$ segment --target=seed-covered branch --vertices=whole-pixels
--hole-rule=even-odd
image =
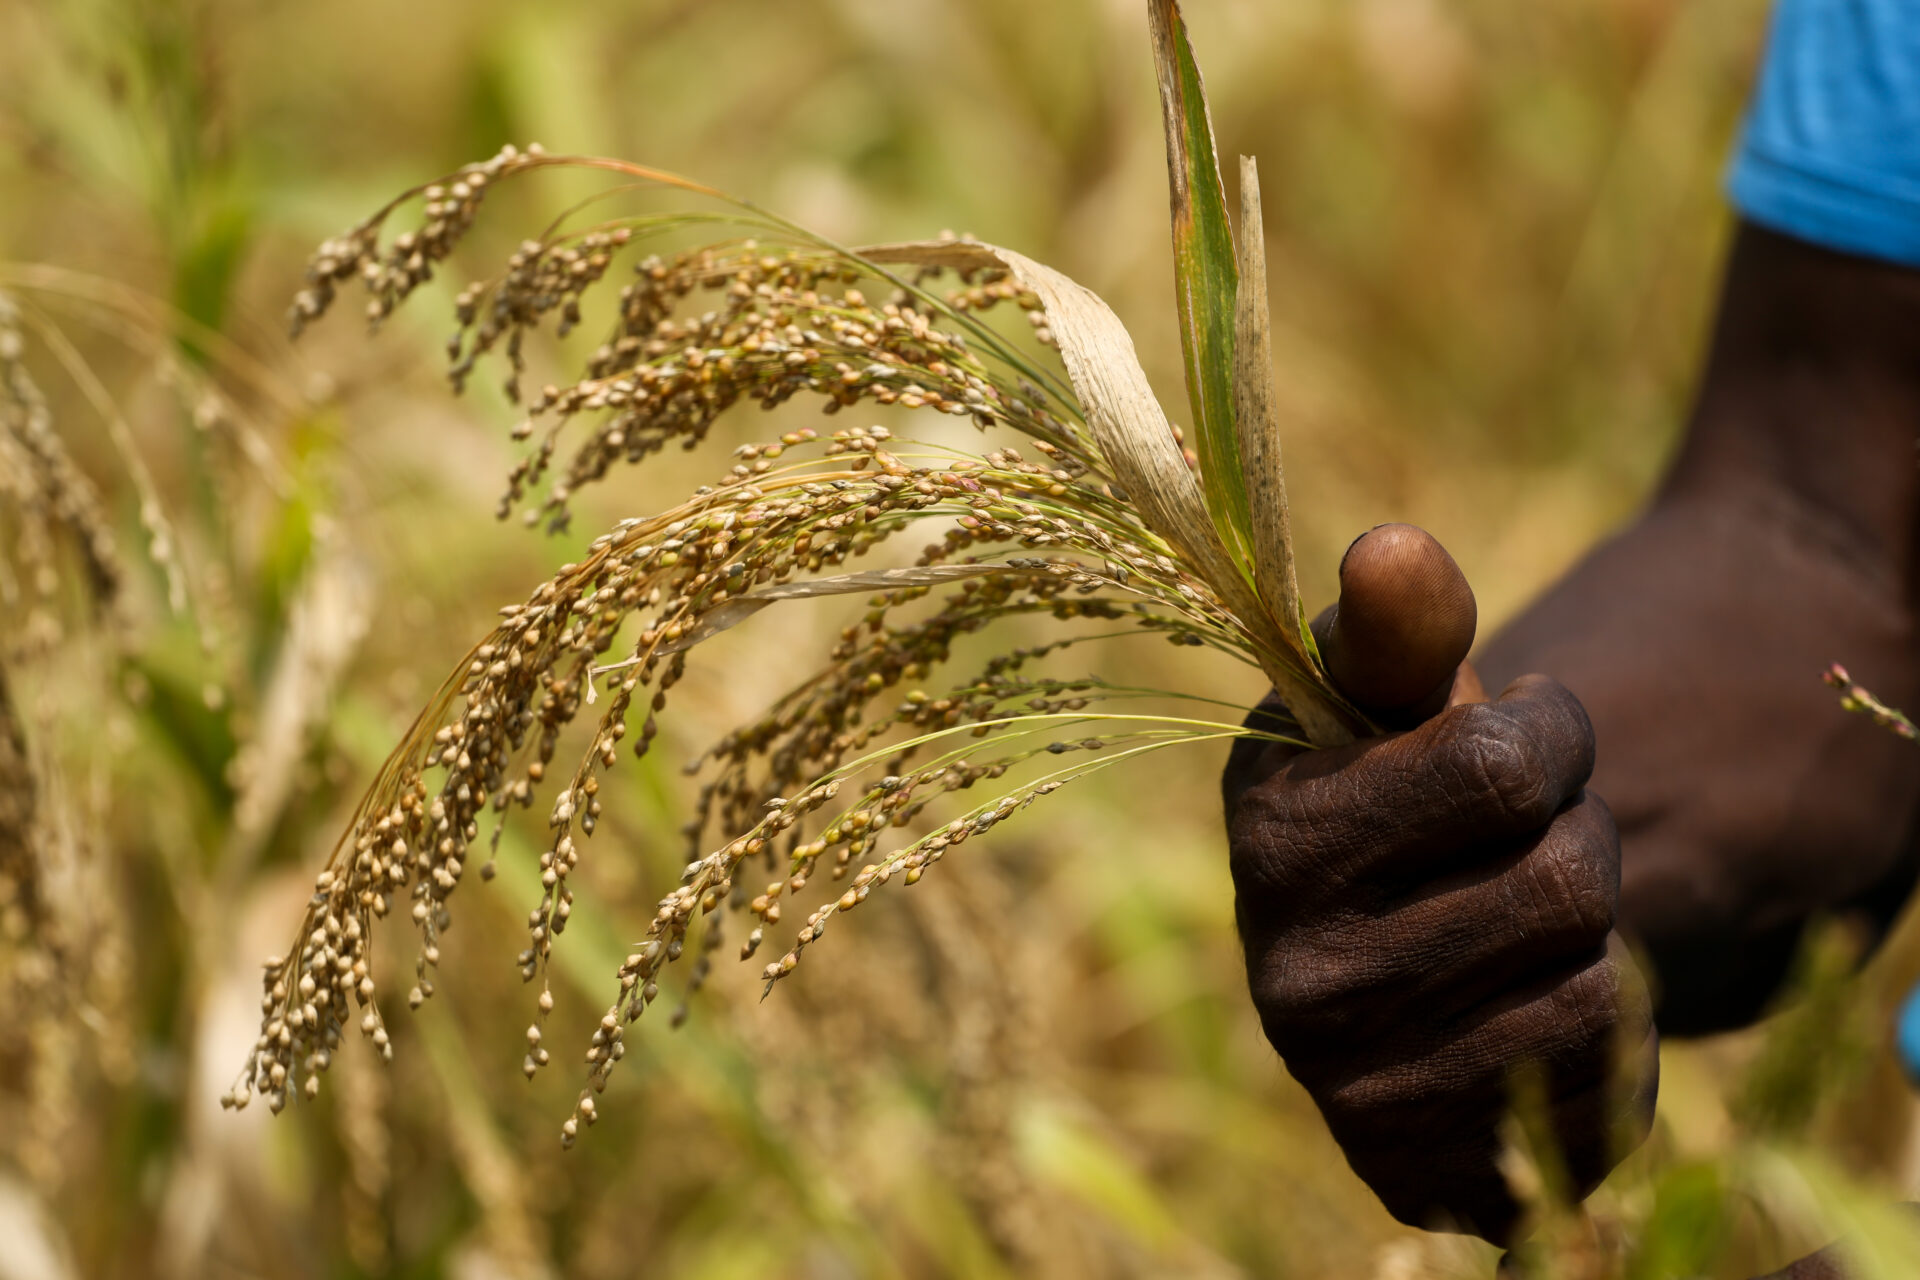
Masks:
[[[559,336],[593,322],[583,300],[628,261],[579,379],[533,392],[513,436],[530,446],[509,477],[500,512],[563,529],[579,489],[673,445],[697,450],[729,408],[809,397],[829,416],[868,402],[951,416],[1020,440],[973,454],[898,439],[883,426],[798,431],[736,448],[724,471],[670,510],[622,522],[515,605],[444,682],[374,781],[315,886],[293,949],[265,965],[261,1033],[227,1104],[310,1095],[352,1025],[390,1055],[371,955],[376,919],[402,911],[420,935],[409,1004],[431,997],[452,896],[477,859],[485,878],[510,810],[541,808],[549,827],[520,972],[541,988],[522,1066],[530,1076],[548,1063],[546,966],[574,908],[573,878],[602,814],[606,771],[651,749],[671,693],[708,638],[780,602],[852,593],[868,597],[817,670],[753,721],[731,728],[703,757],[683,883],[662,899],[643,943],[616,974],[620,992],[587,1048],[588,1079],[565,1139],[596,1118],[594,1098],[699,920],[708,920],[686,985],[698,989],[722,943],[723,905],[754,917],[739,955],[747,960],[818,871],[852,884],[810,916],[765,979],[785,977],[827,924],[898,873],[911,883],[946,852],[1090,770],[1179,744],[1251,732],[1233,724],[1117,712],[1105,704],[1150,693],[1028,672],[1034,661],[1092,641],[1144,634],[1221,650],[1268,669],[1282,649],[1223,557],[1194,550],[1213,534],[1178,515],[1199,494],[1176,436],[1156,407],[1112,399],[1143,393],[1144,379],[1093,363],[1101,352],[1134,358],[1110,311],[1077,285],[1014,254],[961,243],[854,253],[751,208],[606,219],[572,230],[564,217],[517,248],[500,274],[459,290],[449,356],[456,390],[489,354],[505,360],[509,394],[519,398],[530,335],[551,319]],[[296,328],[322,315],[344,281],[361,280],[377,324],[447,261],[494,183],[553,164],[582,164],[712,197],[718,193],[649,169],[511,150],[422,188],[423,224],[385,239],[399,201],[319,250],[293,314]],[[959,639],[1019,618],[1045,619],[1060,635],[999,654],[972,680],[943,687],[938,674]],[[1072,378],[1048,371],[989,322],[1014,309],[1042,347],[1059,345]],[[873,569],[853,564],[923,528],[920,548]],[[579,759],[557,768],[561,735],[578,720],[591,737]],[[668,243],[689,230],[726,223],[735,237],[695,246]],[[1098,757],[1023,781],[1024,767],[1073,752]],[[984,783],[995,792],[947,818],[936,811]],[[757,895],[744,882],[756,862],[769,882]]]

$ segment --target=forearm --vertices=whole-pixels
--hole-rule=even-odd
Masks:
[[[1489,644],[1480,662],[1491,684],[1531,670],[1562,678],[1590,710],[1603,748],[1593,784],[1619,815],[1623,849],[1621,927],[1653,958],[1663,1030],[1682,1033],[1738,1025],[1754,1018],[1779,984],[1810,916],[1848,910],[1884,926],[1914,885],[1920,752],[1841,712],[1817,676],[1829,661],[1842,660],[1893,702],[1920,700],[1920,645],[1915,642],[1916,546],[1920,546],[1920,273],[1836,255],[1750,227],[1740,230],[1730,261],[1711,355],[1686,440],[1648,513],[1594,553]]]
[[[1877,577],[1890,596],[1913,602],[1920,579],[1920,454],[1920,270],[1832,252],[1743,222],[1733,241],[1706,366],[1687,433],[1655,503],[1768,503],[1790,510],[1853,570]]]

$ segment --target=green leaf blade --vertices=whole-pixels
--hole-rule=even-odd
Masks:
[[[1238,279],[1233,238],[1203,84],[1177,0],[1147,0],[1166,137],[1178,320],[1193,428],[1193,446],[1200,463],[1203,493],[1211,519],[1237,567],[1251,580],[1253,552],[1252,521],[1234,421],[1234,360],[1235,306]]]

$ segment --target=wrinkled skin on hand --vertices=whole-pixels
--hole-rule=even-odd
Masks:
[[[1237,906],[1252,991],[1268,1036],[1320,1107],[1353,1166],[1401,1220],[1507,1238],[1516,1212],[1496,1166],[1509,1067],[1530,1058],[1547,1068],[1552,1123],[1578,1191],[1598,1181],[1645,1132],[1658,1078],[1645,987],[1618,942],[1623,933],[1652,961],[1658,1023],[1670,1035],[1744,1025],[1772,999],[1808,920],[1841,911],[1882,929],[1909,896],[1920,867],[1920,751],[1839,710],[1817,676],[1836,659],[1895,705],[1920,702],[1920,273],[1828,252],[1743,225],[1730,260],[1710,359],[1683,449],[1648,513],[1595,552],[1486,648],[1481,668],[1508,685],[1488,704],[1463,659],[1473,631],[1457,568],[1425,536],[1374,530],[1348,553],[1337,612],[1316,626],[1335,681],[1393,733],[1332,752],[1304,753],[1247,739],[1237,744],[1224,779]],[[1823,1252],[1777,1275],[1838,1278],[1839,1264]]]
[[[1576,698],[1552,679],[1526,677],[1484,702],[1470,673],[1451,676],[1471,638],[1471,595],[1439,544],[1409,526],[1385,526],[1362,537],[1342,563],[1342,604],[1320,627],[1329,665],[1345,689],[1453,705],[1408,730],[1317,753],[1243,739],[1225,778],[1237,914],[1253,997],[1269,1039],[1316,1102],[1350,1162],[1398,1219],[1419,1226],[1457,1226],[1500,1241],[1513,1229],[1517,1209],[1498,1167],[1501,1119],[1511,1107],[1511,1072],[1522,1061],[1544,1068],[1551,1121],[1573,1182],[1584,1192],[1645,1134],[1658,1066],[1644,988],[1614,929],[1620,882],[1620,843],[1607,805],[1585,789],[1594,765],[1594,730]],[[1390,651],[1393,671],[1425,670],[1425,684],[1369,679],[1369,666]],[[1386,720],[1407,713],[1373,704]]]

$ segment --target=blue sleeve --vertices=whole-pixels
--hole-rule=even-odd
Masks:
[[[1734,206],[1752,223],[1836,250],[1920,267],[1920,0],[1777,0],[1764,62],[1730,174],[1729,189]]]

